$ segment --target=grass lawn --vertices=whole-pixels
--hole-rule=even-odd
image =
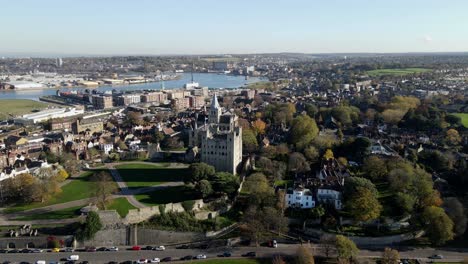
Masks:
[[[117,198],[111,201],[110,205],[107,208],[107,210],[116,210],[121,217],[125,217],[128,213],[130,209],[136,209],[136,207],[135,207],[129,203],[127,199],[123,197],[119,198]]]
[[[153,192],[135,195],[135,197],[138,201],[151,206],[154,205],[158,205],[162,204],[183,202],[183,201],[199,199],[200,197],[196,191],[196,190],[190,187],[184,186],[176,186],[174,187],[170,187],[160,190]]]
[[[78,178],[73,180],[67,184],[62,187],[62,192],[55,195],[50,199],[46,202],[42,203],[35,203],[24,205],[18,205],[8,208],[3,212],[10,213],[28,210],[31,209],[38,208],[55,204],[64,203],[77,200],[89,198],[92,196],[93,190],[93,183],[90,181],[91,177],[94,173],[93,171],[87,171]]]
[[[166,168],[170,164],[164,163],[159,164],[124,164],[116,166],[122,178],[127,184],[128,188],[139,188],[159,185],[166,182],[182,181],[184,176],[190,171],[186,168]]]
[[[6,119],[15,116],[30,113],[35,110],[40,110],[45,109],[48,105],[44,103],[36,101],[24,99],[5,99],[0,101],[0,120]]]
[[[76,207],[71,207],[66,209],[48,212],[46,213],[38,214],[34,215],[15,218],[14,220],[24,221],[33,220],[38,220],[61,219],[65,219],[72,218],[76,217],[80,215],[79,210],[84,206],[78,206]]]
[[[468,128],[468,113],[455,113],[457,114],[453,114],[461,118],[462,123],[464,127]]]
[[[371,76],[376,76],[391,75],[395,76],[413,74],[418,73],[422,73],[431,71],[431,69],[421,68],[400,68],[398,69],[379,69],[375,70],[367,71],[367,74]]]

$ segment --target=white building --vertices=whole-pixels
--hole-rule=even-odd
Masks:
[[[215,167],[216,171],[222,171],[236,174],[242,161],[242,129],[239,125],[237,115],[228,111],[222,113],[223,110],[219,104],[215,94],[211,102],[211,104],[208,119],[208,124],[200,129],[195,128],[195,130],[191,135],[191,146],[198,146],[201,150],[201,161],[211,165]],[[200,141],[198,141],[199,135],[200,137]]]
[[[287,207],[292,207],[305,209],[307,208],[311,208],[315,207],[315,203],[312,192],[308,189],[298,188],[296,189],[288,189],[286,196],[285,202]]]
[[[82,114],[84,114],[84,110],[82,109],[70,108],[57,108],[53,109],[49,109],[41,111],[35,113],[27,114],[24,115],[20,118],[16,120],[20,123],[25,122],[29,122],[36,123],[49,120],[50,119],[59,118],[63,118],[75,116]]]
[[[317,191],[317,201],[320,203],[333,205],[337,210],[341,210],[342,208],[342,196],[341,192],[331,189],[323,188],[319,188]]]

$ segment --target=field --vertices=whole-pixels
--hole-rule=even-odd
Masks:
[[[45,109],[48,105],[44,103],[32,100],[18,99],[4,100],[0,100],[0,120],[2,120],[13,117],[19,115],[30,113],[35,110]]]
[[[182,181],[184,176],[189,173],[188,169],[184,168],[167,168],[168,164],[167,163],[151,164],[124,164],[116,166],[122,178],[127,184],[128,188],[139,188],[159,185],[163,183],[168,182]]]
[[[64,219],[73,218],[79,216],[79,210],[84,206],[78,206],[76,207],[71,207],[66,209],[54,211],[38,214],[27,216],[15,218],[15,220],[23,221],[35,220],[39,220],[60,219]]]
[[[121,217],[125,217],[128,213],[130,209],[136,209],[136,207],[135,207],[129,203],[127,199],[123,197],[119,198],[117,198],[111,201],[110,205],[108,207],[107,205],[107,210],[116,210]]]
[[[19,205],[11,207],[5,210],[6,213],[10,213],[28,210],[38,208],[55,204],[64,203],[77,200],[84,199],[92,197],[93,191],[93,184],[90,179],[94,172],[88,171],[80,176],[79,178],[73,180],[67,184],[62,187],[62,192],[55,195],[50,199],[46,202],[42,203],[35,203],[24,205]]]
[[[193,188],[186,186],[175,186],[173,187],[168,187],[161,190],[156,191],[142,194],[135,195],[135,198],[140,202],[146,204],[150,206],[171,203],[176,203],[201,198]]]
[[[467,128],[468,128],[468,113],[455,113],[457,114],[453,114],[461,118],[463,126]]]
[[[371,76],[382,76],[387,75],[398,76],[411,74],[428,72],[432,70],[431,69],[421,68],[401,68],[399,69],[380,69],[368,71],[366,72]]]

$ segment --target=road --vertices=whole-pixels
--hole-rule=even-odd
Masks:
[[[188,255],[195,256],[199,254],[205,254],[209,258],[214,258],[227,250],[224,248],[202,250],[194,249],[181,249],[169,248],[164,251],[135,251],[123,250],[116,252],[86,252],[64,253],[39,253],[17,254],[0,254],[1,261],[11,261],[15,262],[26,261],[33,263],[38,260],[53,261],[58,261],[71,255],[76,254],[80,256],[80,261],[86,260],[94,264],[107,263],[110,261],[116,261],[120,262],[129,260],[134,261],[143,258],[148,259],[158,257],[158,258],[171,257],[176,260]],[[457,251],[436,250],[431,248],[425,249],[417,249],[402,251],[400,253],[402,259],[419,259],[424,262],[431,261],[426,257],[436,254],[440,254],[444,256],[443,262],[461,262],[464,258],[468,257],[468,251],[463,252]],[[278,248],[254,247],[235,247],[229,250],[232,254],[232,257],[241,257],[241,255],[251,251],[255,251],[258,257],[271,257],[278,254],[283,255],[294,255],[297,249],[298,245],[293,245],[279,244]],[[361,250],[359,256],[360,259],[371,258],[376,258],[381,257],[382,250]],[[324,250],[318,245],[310,245],[310,249],[315,256],[324,255]]]

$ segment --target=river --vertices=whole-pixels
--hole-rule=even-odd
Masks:
[[[193,73],[194,81],[199,83],[200,86],[212,88],[237,88],[246,84],[266,80],[265,78],[250,77],[247,81],[244,76],[236,76],[212,73]],[[55,95],[57,90],[66,91],[81,90],[88,89],[85,87],[77,87],[69,88],[65,87],[63,88],[28,89],[22,90],[0,90],[0,99],[24,99],[39,100],[39,97],[47,95]],[[114,89],[119,90],[125,90],[129,91],[151,89],[158,89],[162,86],[160,82],[153,82],[151,83],[147,83],[126,85],[102,86],[95,88],[99,91],[109,91]],[[191,81],[191,73],[183,73],[181,79],[165,81],[164,85],[166,89],[182,88],[187,83]]]

